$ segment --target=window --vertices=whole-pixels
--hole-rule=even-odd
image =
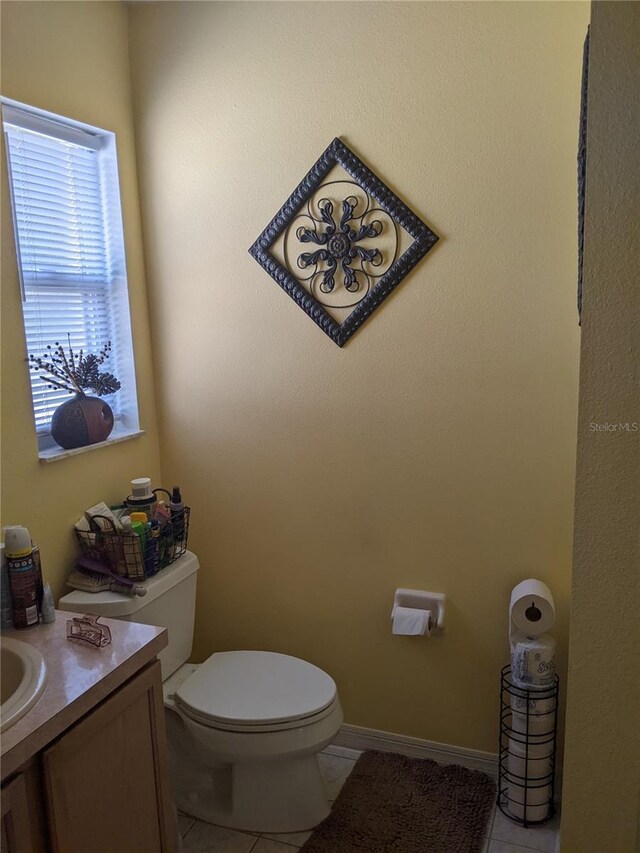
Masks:
[[[48,345],[71,343],[73,350],[98,353],[109,340],[113,348],[105,368],[116,375],[123,387],[105,398],[113,410],[116,424],[112,436],[139,430],[115,141],[114,134],[3,99],[2,109],[27,348],[27,353],[42,356]],[[63,390],[51,389],[34,371],[30,371],[35,425],[42,451],[53,445],[49,430],[51,415],[70,395]]]

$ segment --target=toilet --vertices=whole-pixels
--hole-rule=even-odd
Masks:
[[[212,823],[248,831],[282,833],[311,829],[328,815],[330,808],[317,756],[335,737],[344,719],[334,680],[319,668],[303,660],[275,652],[249,650],[216,652],[200,665],[186,664],[192,648],[198,558],[188,551],[180,559],[145,582],[147,593],[143,598],[114,592],[89,593],[77,590],[60,599],[58,609],[168,627],[170,644],[159,656],[162,670],[170,774],[176,806],[183,812]]]

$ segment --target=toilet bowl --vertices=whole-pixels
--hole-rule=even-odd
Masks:
[[[199,566],[196,556],[189,552],[145,583],[147,595],[139,599],[113,592],[93,593],[73,592],[59,600],[58,609],[94,614],[168,627],[170,644],[161,654],[165,711],[170,774],[176,806],[185,813],[212,823],[248,831],[281,833],[310,830],[328,815],[330,808],[317,756],[335,737],[344,719],[334,680],[315,665],[285,654],[252,650],[216,652],[199,665],[185,663],[191,651],[195,602],[195,574]]]

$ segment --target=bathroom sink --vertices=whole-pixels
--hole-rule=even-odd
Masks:
[[[44,689],[46,678],[46,668],[44,660],[39,651],[24,641],[2,636],[0,640],[0,663],[1,667],[0,694],[0,731],[7,729],[28,711],[38,700]]]

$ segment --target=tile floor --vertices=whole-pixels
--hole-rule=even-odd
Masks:
[[[292,853],[299,848],[312,833],[306,832],[283,834],[251,834],[212,825],[180,814],[178,818],[183,853]],[[482,853],[554,853],[557,833],[557,818],[543,826],[531,829],[525,829],[513,823],[496,810],[491,819]],[[354,766],[359,752],[339,747],[329,747],[320,757],[321,767],[331,802],[335,799]],[[384,853],[384,851],[370,851],[370,853]]]

